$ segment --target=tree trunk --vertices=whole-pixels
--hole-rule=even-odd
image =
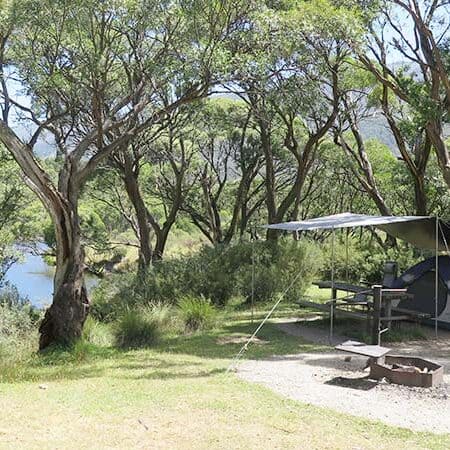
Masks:
[[[168,226],[165,224],[162,229],[159,230],[156,234],[156,240],[153,257],[156,260],[161,260],[163,257],[170,229],[172,225]]]
[[[450,153],[445,142],[445,139],[443,135],[443,131],[441,123],[438,121],[430,121],[427,125],[427,130],[430,140],[434,146],[443,177],[448,187],[450,188]]]
[[[130,164],[125,163],[124,167],[123,176],[126,191],[135,211],[137,222],[139,245],[138,268],[138,274],[141,275],[145,274],[151,264],[153,255],[150,236],[151,228],[148,218],[147,208],[141,194],[136,174],[134,173]]]
[[[393,214],[392,213],[390,209],[387,205],[383,197],[375,184],[372,188],[368,190],[368,193],[376,205],[381,215],[386,216],[390,216]]]
[[[80,183],[77,173],[77,160],[68,157],[60,173],[58,188],[53,184],[49,176],[41,167],[31,151],[5,122],[0,121],[0,140],[11,153],[23,172],[25,182],[30,189],[35,192],[50,215],[54,226],[57,244],[56,267],[54,283],[53,303],[46,312],[39,329],[41,335],[39,345],[41,350],[52,344],[68,344],[81,337],[82,329],[89,310],[89,303],[84,282],[84,254],[80,239],[80,226],[78,212],[78,197],[80,190]]]
[[[54,202],[51,214],[54,220],[57,245],[56,270],[54,280],[53,304],[47,310],[39,329],[40,335],[39,346],[41,350],[55,343],[68,344],[81,337],[83,326],[89,310],[89,303],[84,278],[84,253],[80,240],[80,226],[78,212],[78,189],[72,186],[68,197],[69,201]]]
[[[271,145],[269,132],[266,127],[266,123],[260,119],[259,124],[261,136],[261,141],[265,162],[265,175],[266,197],[266,201],[268,216],[268,224],[276,223],[277,219],[276,195],[275,190],[275,173],[272,148]],[[265,237],[269,240],[277,240],[278,236],[278,232],[276,230],[268,229]]]
[[[424,176],[423,175],[415,177],[414,178],[415,203],[416,205],[416,215],[421,216],[427,216],[428,211],[427,200],[425,189],[425,185]]]

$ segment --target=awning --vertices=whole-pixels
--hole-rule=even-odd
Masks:
[[[264,228],[293,232],[313,230],[332,229],[373,226],[383,231],[396,238],[406,241],[418,248],[435,249],[436,243],[436,218],[427,216],[377,216],[348,213],[339,214],[300,221],[287,222],[275,224],[265,225]],[[446,223],[439,220],[438,244],[441,251],[447,251],[447,245],[450,245],[450,226]]]

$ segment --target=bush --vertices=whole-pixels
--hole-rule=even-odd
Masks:
[[[198,298],[188,297],[188,296],[181,299],[178,304],[181,317],[186,331],[190,332],[194,331],[203,330],[213,327],[216,317],[216,312],[213,306],[207,300],[202,297]]]
[[[175,324],[171,306],[160,303],[156,303],[141,307],[127,310],[122,315],[116,324],[115,333],[116,343],[119,347],[128,348],[149,347],[155,345],[164,333],[171,331],[174,328]]]
[[[134,292],[136,284],[135,275],[131,273],[125,274],[112,274],[100,280],[99,284],[94,289],[92,295],[92,304],[90,310],[91,317],[103,322],[111,322],[115,320],[134,304],[134,300],[136,296]]]
[[[8,285],[0,291],[0,356],[2,359],[9,358],[18,359],[25,353],[29,354],[34,350],[37,345],[37,323],[40,317],[40,312],[34,309],[27,299],[21,298],[15,288]]]
[[[362,282],[373,283],[378,283],[382,280],[384,265],[387,261],[396,261],[398,264],[399,275],[405,270],[420,261],[426,256],[400,241],[397,242],[397,247],[382,248],[379,243],[374,240],[368,239],[363,240],[355,239],[349,239],[348,250],[348,264],[347,261],[347,253],[345,243],[336,238],[335,249],[335,279],[346,281],[348,276],[349,282],[358,283]],[[323,279],[331,279],[332,262],[331,251],[331,243],[327,242],[324,248],[326,256],[321,275]]]
[[[143,308],[144,314],[147,318],[149,320],[157,324],[161,332],[165,333],[176,330],[178,328],[177,319],[174,313],[171,305],[165,304],[161,302],[157,302],[149,305]]]
[[[129,310],[122,315],[117,324],[115,336],[116,338],[116,345],[123,348],[130,348],[149,347],[156,344],[160,337],[160,332],[158,323],[150,319],[139,310]]]
[[[111,345],[113,342],[113,336],[111,331],[111,327],[104,323],[100,322],[94,318],[89,316],[86,321],[83,328],[83,333],[82,337],[84,341],[94,345],[106,347]]]
[[[286,299],[295,300],[301,297],[310,284],[320,267],[322,259],[317,246],[308,242],[290,241],[285,240],[278,243],[263,242],[254,244],[256,248],[248,250],[254,252],[255,265],[252,267],[251,261],[241,265],[239,272],[238,283],[241,293],[247,300],[251,299],[253,293],[255,302],[272,301],[277,295],[286,293]],[[253,272],[255,281],[253,286],[252,280]]]
[[[209,299],[214,306],[223,307],[234,297],[243,297],[249,301],[252,291],[252,271],[255,271],[255,302],[272,300],[277,294],[282,292],[295,280],[288,292],[288,298],[297,299],[307,287],[320,266],[321,258],[318,246],[305,241],[282,240],[278,242],[259,241],[252,243],[240,243],[233,245],[219,245],[215,247],[205,247],[195,254],[175,259],[164,260],[156,263],[143,279],[128,275],[117,275],[106,277],[94,291],[92,311],[94,317],[100,320],[113,320],[118,317],[127,309],[156,303],[174,305],[185,296],[196,298],[203,297]],[[253,268],[252,260],[256,261]]]

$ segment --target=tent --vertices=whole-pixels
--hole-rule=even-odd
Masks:
[[[312,230],[332,230],[332,286],[334,282],[334,231],[337,229],[359,227],[374,227],[381,230],[394,237],[405,241],[418,248],[435,250],[434,266],[438,268],[434,273],[434,288],[426,294],[430,297],[430,292],[434,292],[431,304],[434,304],[433,317],[437,336],[439,305],[439,287],[441,282],[439,276],[439,260],[438,255],[439,251],[448,251],[448,244],[450,240],[450,226],[438,218],[427,216],[381,216],[347,213],[338,214],[300,221],[296,221],[265,225],[264,228],[297,233]],[[430,280],[430,273],[425,277]],[[422,288],[426,285],[422,284]]]
[[[450,288],[450,258],[443,259],[438,256],[439,251],[445,251],[450,255],[448,245],[450,241],[450,226],[438,218],[427,216],[381,216],[347,213],[338,214],[305,220],[264,225],[263,228],[295,233],[305,232],[311,230],[332,230],[332,287],[334,282],[334,237],[336,229],[359,227],[374,227],[381,230],[394,237],[405,241],[418,248],[434,250],[435,256],[411,268],[397,280],[397,287],[406,287],[412,293],[416,293],[418,301],[427,311],[431,308],[437,338],[438,323],[450,323],[450,300],[449,296]],[[253,333],[234,358],[228,369],[230,370],[247,349],[250,343],[272,314],[291,286],[289,286],[274,305]]]
[[[448,224],[436,218],[427,216],[377,216],[348,213],[343,213],[300,221],[296,221],[265,225],[264,228],[298,233],[303,231],[329,229],[333,230],[342,228],[363,227],[371,226],[381,230],[396,238],[406,241],[418,248],[431,249],[435,250],[437,245],[439,251],[448,251],[447,243],[450,243],[450,228]]]
[[[405,271],[401,276],[394,280],[389,287],[396,288],[406,288],[413,296],[412,300],[400,301],[394,306],[407,310],[412,310],[417,311],[434,316],[434,310],[435,308],[433,295],[435,287],[436,269],[436,262],[435,258],[428,258]],[[438,261],[438,265],[437,316],[437,321],[441,327],[450,328],[450,260],[449,256],[439,256]]]

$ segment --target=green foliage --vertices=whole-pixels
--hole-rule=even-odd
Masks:
[[[20,252],[14,244],[33,240],[40,236],[41,232],[41,226],[45,216],[42,205],[33,197],[31,192],[24,187],[21,177],[20,171],[17,165],[10,155],[5,151],[3,147],[0,147],[0,285],[2,282],[5,274],[11,264],[20,256]]]
[[[95,319],[91,316],[88,316],[83,328],[83,333],[82,338],[85,342],[99,346],[106,347],[112,345],[113,341],[113,335],[110,326]]]
[[[154,303],[148,305],[126,310],[119,318],[115,325],[115,341],[118,346],[124,348],[149,347],[157,344],[163,334],[174,330],[176,325],[176,319],[170,306],[160,303]]]
[[[320,266],[321,258],[317,247],[312,243],[281,239],[279,243],[260,241],[253,243],[241,243],[227,246],[205,247],[194,255],[160,261],[152,268],[144,278],[137,278],[130,274],[109,276],[102,280],[93,293],[92,315],[99,320],[113,320],[129,308],[159,303],[176,305],[185,296],[210,299],[213,305],[221,307],[227,304],[232,298],[237,297],[250,301],[252,292],[252,277],[255,277],[255,294],[253,299],[257,302],[270,301],[289,287],[287,298],[294,300],[300,296],[308,286]]]
[[[186,296],[181,299],[178,303],[178,306],[185,330],[189,332],[208,329],[212,327],[216,318],[216,311],[209,301],[202,297],[198,298]]]
[[[116,345],[123,348],[130,348],[149,347],[156,344],[160,337],[160,331],[158,322],[147,316],[143,310],[134,309],[130,309],[121,316],[116,325],[115,333]]]
[[[360,241],[354,236],[349,238],[348,255],[347,254],[345,240],[344,236],[338,236],[335,243],[335,265],[334,267],[336,280],[348,281],[357,283],[361,282],[374,283],[378,283],[382,280],[384,264],[388,261],[394,261],[398,263],[399,274],[422,259],[422,255],[417,251],[399,241],[395,247],[382,248],[369,232],[365,231]],[[332,264],[331,247],[331,239],[329,239],[324,246],[324,250],[326,257],[322,272],[322,278],[327,280],[331,279]]]
[[[303,242],[285,239],[277,243],[259,241],[252,244],[248,244],[242,248],[240,254],[242,258],[238,268],[237,284],[241,294],[249,301],[253,298],[255,302],[270,301],[287,289],[286,296],[288,300],[296,300],[302,295],[311,282],[321,265],[321,254],[317,246],[307,241]],[[251,265],[254,258],[255,265]],[[254,276],[254,283],[251,281]]]
[[[133,300],[135,297],[134,291],[136,287],[136,283],[135,274],[131,273],[123,274],[112,274],[105,278],[104,277],[95,288],[92,294],[91,316],[100,321],[109,322],[114,320],[125,311],[128,305],[136,303]]]
[[[21,358],[23,354],[29,354],[36,343],[37,339],[37,323],[40,318],[40,313],[33,308],[26,299],[21,298],[18,294],[17,290],[7,285],[0,293],[0,359],[4,364],[8,360],[14,361]]]

